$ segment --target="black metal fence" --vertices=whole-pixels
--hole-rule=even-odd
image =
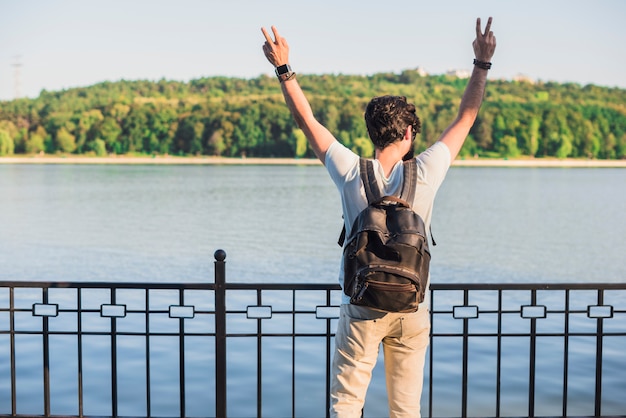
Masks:
[[[337,284],[259,284],[226,282],[224,251],[215,252],[215,283],[178,283],[0,282],[0,416],[64,416],[327,417],[333,338],[341,296]],[[430,287],[432,332],[425,374],[426,381],[422,402],[424,416],[626,416],[626,283],[583,284],[434,284]],[[365,418],[386,415],[384,380],[375,370],[364,412]]]

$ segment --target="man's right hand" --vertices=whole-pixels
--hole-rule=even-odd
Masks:
[[[275,40],[272,39],[267,30],[263,26],[261,29],[266,41],[263,45],[263,52],[268,60],[275,68],[285,64],[289,64],[289,47],[285,39],[279,35],[275,26],[271,27]]]

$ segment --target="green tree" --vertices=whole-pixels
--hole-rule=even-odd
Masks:
[[[179,122],[178,128],[175,137],[175,152],[183,154],[201,154],[203,151],[202,141],[205,125],[193,115],[190,115]]]
[[[56,149],[62,152],[73,153],[76,149],[76,143],[75,136],[70,133],[65,127],[61,127],[57,132],[55,137]]]
[[[93,126],[93,136],[98,139],[102,139],[109,150],[112,150],[113,146],[118,139],[123,130],[121,128],[114,117],[106,116],[101,122]]]
[[[0,130],[4,131],[7,134],[11,141],[12,146],[11,147],[11,154],[13,154],[17,149],[24,148],[22,134],[19,129],[12,121],[4,120],[0,120]],[[8,144],[7,147],[8,150]]]
[[[495,116],[493,128],[492,132],[492,136],[495,144],[499,144],[501,140],[507,133],[507,129],[505,120],[502,114],[500,113]]]
[[[8,132],[4,129],[0,129],[0,156],[12,155],[14,151],[14,144],[13,140]]]
[[[119,147],[121,152],[116,153],[141,152],[144,150],[144,140],[149,137],[148,120],[146,113],[142,107],[143,106],[136,106],[131,108],[131,110],[122,122],[122,133],[118,136]]]
[[[525,148],[524,150],[526,154],[532,156],[536,156],[539,146],[540,122],[539,118],[535,117],[531,117],[529,128],[528,142],[525,144]]]
[[[297,158],[301,158],[305,156],[307,152],[308,145],[308,141],[304,133],[301,129],[294,129],[293,134],[295,141],[295,149],[294,156]]]
[[[42,126],[38,126],[35,132],[31,133],[25,144],[25,152],[31,154],[39,153],[45,150],[45,144],[48,134]]]
[[[106,145],[105,141],[99,138],[94,141],[94,151],[97,156],[106,156],[107,154]]]
[[[463,158],[469,157],[473,157],[474,155],[478,154],[478,148],[476,142],[471,134],[465,139],[465,140],[461,149],[459,152],[459,156]]]
[[[76,128],[75,132],[76,142],[76,147],[79,152],[84,152],[85,150],[92,149],[94,145],[87,145],[88,141],[92,142],[97,138],[92,135],[88,135],[94,125],[99,124],[104,118],[101,111],[98,109],[90,109],[92,110],[85,111],[79,116],[76,122]]]
[[[621,136],[617,142],[616,147],[616,158],[621,159],[625,159],[626,157],[626,132],[621,135]]]
[[[510,135],[504,135],[499,142],[498,151],[502,157],[509,158],[515,158],[519,156],[520,152],[517,145],[517,140],[514,136]]]
[[[600,157],[606,159],[612,159],[616,158],[616,149],[617,141],[615,136],[613,132],[609,132],[606,136],[601,149],[600,153]]]
[[[472,135],[475,140],[478,150],[488,151],[492,149],[493,143],[493,132],[494,114],[487,110],[480,113],[471,131]]]
[[[581,140],[581,149],[579,150],[579,154],[587,158],[595,158],[598,154],[601,147],[601,139],[598,130],[594,126],[592,122],[588,120],[584,120],[581,132],[582,137]]]
[[[368,137],[358,137],[353,141],[353,145],[351,150],[360,156],[366,158],[372,158],[374,155],[374,145]]]
[[[553,131],[550,135],[550,142],[556,146],[556,150],[553,155],[559,158],[566,158],[570,155],[572,151],[572,147],[571,136],[567,135],[560,135]]]
[[[42,91],[38,98],[0,101],[0,128],[8,132],[14,143],[14,153],[37,152],[43,149],[47,152],[58,152],[57,135],[64,136],[62,128],[75,137],[76,153],[95,152],[97,138],[104,141],[108,152],[169,153],[173,152],[257,156],[292,156],[297,154],[297,140],[293,132],[297,128],[284,102],[275,80],[264,75],[255,79],[217,77],[203,78],[186,83],[163,80],[152,82],[143,80],[98,83],[92,86],[54,92]],[[486,100],[470,133],[474,143],[469,138],[461,155],[492,155],[499,150],[510,150],[510,138],[503,143],[505,136],[516,137],[519,152],[537,157],[563,155],[578,158],[623,158],[625,154],[623,140],[626,130],[626,90],[589,85],[581,86],[571,83],[528,83],[489,80]],[[434,142],[455,117],[466,80],[447,76],[426,76],[413,69],[400,74],[382,73],[367,76],[345,75],[308,75],[300,80],[318,118],[347,148],[358,147],[355,139],[367,137],[363,115],[365,106],[371,97],[383,94],[400,95],[415,103],[422,123],[422,132],[415,144],[415,150],[421,151]],[[175,137],[188,128],[191,140],[180,141]],[[192,126],[182,127],[185,119],[194,116]],[[200,139],[196,138],[200,124],[205,125]],[[305,156],[312,156],[312,150],[307,148]],[[34,135],[40,126],[45,132]]]
[[[226,148],[226,144],[224,138],[224,133],[222,129],[214,131],[211,135],[208,140],[207,147],[207,152],[209,155],[220,156],[223,154]]]

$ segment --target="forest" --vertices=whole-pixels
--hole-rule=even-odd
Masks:
[[[91,86],[52,92],[43,90],[38,97],[0,101],[0,155],[77,154],[97,156],[117,155],[199,155],[233,157],[314,158],[302,131],[296,125],[285,104],[276,78],[263,75],[253,79],[210,77],[183,82],[163,80],[102,82]],[[567,83],[489,80],[482,108],[461,152],[461,158],[545,158],[626,159],[626,89]],[[382,95],[401,95],[416,104],[422,124],[422,133],[416,137],[415,150],[419,152],[434,142],[455,117],[467,79],[446,75],[424,75],[416,69],[393,73],[378,73],[373,75],[311,74],[297,75],[318,119],[344,144],[362,156],[372,156],[373,150],[363,121],[364,108],[372,97]]]

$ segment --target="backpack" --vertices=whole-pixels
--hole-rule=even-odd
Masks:
[[[430,254],[424,221],[419,215],[412,210],[410,202],[414,200],[417,177],[417,168],[414,159],[404,162],[404,178],[400,196],[382,196],[375,177],[372,160],[360,158],[360,172],[369,205],[355,219],[343,253],[344,285],[344,293],[349,296],[351,304],[365,306],[388,312],[414,312],[418,310],[418,306],[424,299],[429,270]],[[338,243],[343,246],[346,225]]]

